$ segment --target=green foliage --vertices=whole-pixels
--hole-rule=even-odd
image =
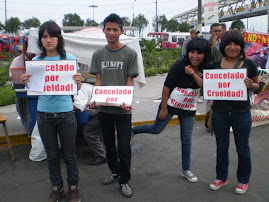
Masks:
[[[234,20],[231,25],[231,29],[238,29],[240,31],[244,31],[242,30],[246,27],[245,26],[242,20]]]
[[[142,40],[140,45],[143,47],[143,50],[144,48],[146,52],[151,53],[156,49],[158,44],[157,44],[155,39],[149,40],[151,41],[142,38],[141,40]]]
[[[154,51],[150,52],[149,52],[145,49],[143,49],[142,52],[143,61],[145,73],[146,76],[152,76],[157,74],[162,74],[168,72],[173,63],[180,58],[181,53],[181,49],[155,49]]]
[[[139,36],[141,36],[141,34],[144,28],[148,25],[148,21],[143,14],[140,14],[136,17],[135,17],[132,23],[132,26],[136,26],[138,28],[139,32]]]
[[[130,21],[129,17],[122,17],[124,27],[125,26],[130,26],[131,25],[131,21]]]
[[[84,19],[83,21],[79,15],[75,13],[74,14],[68,13],[70,14],[65,14],[64,17],[63,22],[63,26],[83,26],[84,24]]]
[[[96,21],[92,20],[89,19],[89,17],[86,21],[86,24],[84,25],[89,26],[98,26],[99,25]]]
[[[20,29],[21,25],[21,20],[20,22],[19,18],[15,17],[14,18],[12,17],[8,19],[6,23],[5,30],[8,33],[13,33],[17,34]]]
[[[168,32],[172,32],[181,31],[180,29],[180,25],[178,21],[174,19],[170,19],[172,20],[169,20],[166,26]]]
[[[23,27],[23,28],[28,29],[32,27],[36,27],[34,28],[40,27],[41,23],[40,23],[39,19],[38,19],[34,17],[31,18],[26,20],[22,23]]]
[[[0,70],[0,86],[4,85],[9,79],[9,64],[4,64],[6,65],[1,65]]]
[[[1,31],[5,28],[3,24],[0,22],[0,31]]]
[[[13,86],[0,86],[0,98],[1,96],[0,102],[0,106],[4,106],[14,104],[15,102],[15,92],[12,87]]]
[[[189,29],[192,27],[187,23],[183,23],[179,24],[179,31],[182,32],[189,32]]]
[[[5,61],[9,61],[12,57],[10,52],[1,51],[3,52],[1,52],[0,50],[0,56],[2,56],[2,60]],[[12,55],[14,51],[15,52],[14,50],[12,53]]]

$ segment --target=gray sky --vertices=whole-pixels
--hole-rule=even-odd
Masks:
[[[108,15],[113,12],[118,14],[123,17],[126,16],[132,19],[133,15],[143,14],[149,22],[149,26],[143,31],[146,33],[152,30],[152,20],[156,13],[156,0],[90,0],[57,0],[59,1],[51,0],[6,0],[7,4],[7,18],[13,17],[17,17],[22,21],[36,16],[42,23],[50,19],[55,20],[61,27],[64,14],[71,13],[77,13],[85,22],[87,18],[93,18],[93,9],[88,6],[91,5],[97,5],[98,7],[94,9],[94,19],[99,23]],[[197,0],[158,0],[158,15],[166,15],[167,19],[169,19],[174,16],[181,13],[198,6]],[[249,29],[255,29],[256,31],[267,32],[267,16],[263,16],[248,20],[248,25]],[[4,23],[5,19],[5,0],[0,0],[0,22]],[[246,20],[243,20],[246,27]],[[229,27],[231,23],[227,23],[228,27]]]

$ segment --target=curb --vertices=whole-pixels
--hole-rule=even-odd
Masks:
[[[14,133],[10,135],[9,134],[10,141],[12,146],[20,145],[31,144],[31,139],[28,135],[27,133],[18,133],[14,134]],[[142,121],[138,121],[132,122],[132,126],[137,126],[147,124],[154,124],[155,120],[146,120]],[[174,125],[179,124],[179,121],[177,117],[173,117],[168,124],[169,125]],[[205,120],[205,114],[198,114],[200,115],[196,115],[195,122],[196,120],[196,122]],[[0,139],[0,147],[5,147],[8,145],[5,143],[1,143],[6,141],[5,136],[1,136]]]

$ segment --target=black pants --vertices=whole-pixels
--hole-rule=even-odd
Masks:
[[[131,151],[130,143],[131,137],[131,122],[132,114],[117,114],[99,113],[99,115],[104,142],[106,149],[106,154],[109,168],[112,173],[120,175],[119,183],[122,184],[128,183],[130,179]],[[115,142],[115,125],[117,130],[117,149]]]

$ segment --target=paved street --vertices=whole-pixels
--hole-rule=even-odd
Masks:
[[[181,167],[179,131],[179,126],[168,126],[162,134],[156,136],[148,134],[140,134],[135,136],[132,140],[132,147],[133,153],[131,171],[132,169],[132,178],[130,182],[134,192],[133,198],[125,199],[121,194],[117,183],[105,186],[101,184],[101,179],[109,173],[107,165],[91,166],[86,166],[87,156],[85,144],[81,143],[77,146],[80,176],[80,183],[82,198],[84,202],[97,201],[160,201],[160,202],[167,201],[206,201],[204,202],[212,201],[265,202],[269,201],[268,183],[269,169],[269,146],[269,125],[253,128],[250,141],[252,154],[253,169],[248,192],[243,195],[238,195],[234,193],[234,189],[237,183],[236,177],[237,157],[235,149],[233,136],[231,136],[230,161],[229,174],[229,184],[218,191],[211,191],[208,184],[215,179],[215,160],[216,156],[215,147],[215,138],[207,133],[201,122],[196,122],[193,138],[192,171],[198,176],[199,182],[193,184],[184,179],[180,175]],[[0,185],[0,202],[41,202],[46,200],[48,196],[50,187],[46,161],[38,162],[33,162],[28,159],[30,149],[30,145],[22,145],[20,146],[15,146],[15,161],[11,162],[7,151],[0,151],[0,174],[1,178]],[[64,163],[63,168],[64,178],[66,178]],[[67,195],[62,201],[68,201]]]

